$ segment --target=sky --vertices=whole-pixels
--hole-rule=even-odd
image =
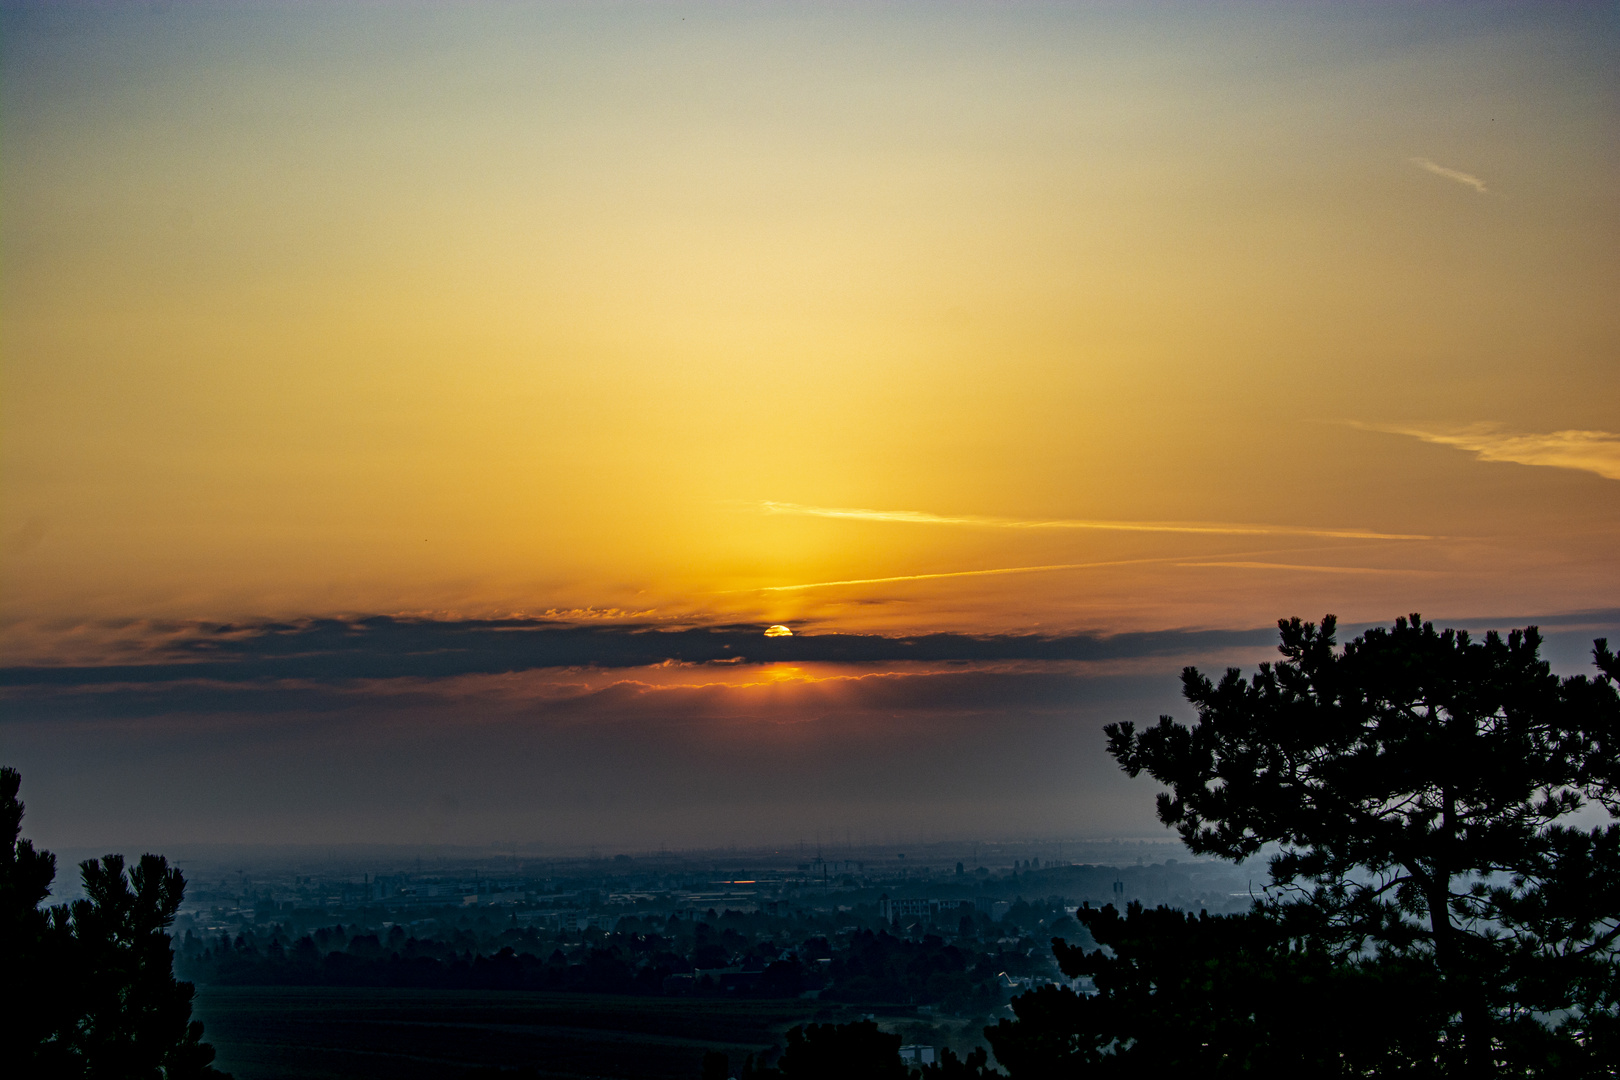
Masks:
[[[1102,751],[1102,724],[1175,712],[1180,667],[1250,665],[1269,656],[1277,618],[1333,613],[1352,629],[1411,612],[1473,630],[1542,624],[1559,670],[1582,671],[1592,636],[1620,637],[1620,17],[1612,4],[6,4],[0,5],[0,757],[23,770],[31,836],[64,846],[188,843],[525,843],[636,848],[862,839],[1157,836],[1150,783],[1125,779]]]

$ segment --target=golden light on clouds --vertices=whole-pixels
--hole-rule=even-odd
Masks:
[[[1449,431],[1393,426],[1359,425],[1367,429],[1409,436],[1426,442],[1472,452],[1480,461],[1509,463],[1586,471],[1611,480],[1620,480],[1620,435],[1606,431],[1568,430],[1545,433],[1517,433],[1501,430],[1497,425],[1477,424]]]

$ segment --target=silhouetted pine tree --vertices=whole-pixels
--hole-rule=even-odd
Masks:
[[[1089,996],[1051,985],[1014,999],[1015,1017],[985,1030],[1000,1064],[1016,1078],[1169,1076],[1435,1077],[1445,1075],[1435,1036],[1447,1015],[1431,970],[1399,960],[1345,960],[1319,945],[1319,928],[1289,913],[1263,910],[1235,916],[1193,915],[1166,907],[1148,911],[1133,902],[1122,915],[1113,907],[1081,909],[1076,915],[1103,949],[1073,948],[1054,938],[1053,949],[1066,976],[1091,976],[1096,992]]]
[[[1459,1076],[1615,1076],[1620,1044],[1620,826],[1582,830],[1568,825],[1569,815],[1593,802],[1620,818],[1620,665],[1604,640],[1594,643],[1598,677],[1558,678],[1541,658],[1536,628],[1474,642],[1464,631],[1438,631],[1415,615],[1335,649],[1334,622],[1280,621],[1282,663],[1262,665],[1252,679],[1231,668],[1217,684],[1190,667],[1183,674],[1184,694],[1199,714],[1191,728],[1166,717],[1139,734],[1129,722],[1108,726],[1109,750],[1132,777],[1144,771],[1170,789],[1158,797],[1158,816],[1196,853],[1240,860],[1274,844],[1272,902],[1256,916],[1307,925],[1310,949],[1368,970],[1393,966],[1433,984],[1441,1006],[1433,1036],[1435,1065]]]
[[[8,1076],[134,1080],[189,1080],[227,1077],[211,1066],[215,1050],[201,1040],[203,1025],[190,1019],[193,986],[175,979],[168,932],[184,894],[184,877],[161,856],[148,854],[127,874],[121,855],[81,863],[86,898],[69,905],[41,908],[55,875],[55,857],[19,837],[24,806],[18,799],[20,774],[0,768],[0,828],[10,828],[0,863],[0,921],[10,1001],[0,1012],[4,1025],[4,1054]]]

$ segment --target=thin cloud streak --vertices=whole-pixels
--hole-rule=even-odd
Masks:
[[[1253,568],[1341,570],[1345,572],[1380,573],[1384,570],[1304,566],[1294,564],[1248,561],[1204,562],[1190,561],[1190,556],[1180,555],[1068,564],[1056,564],[917,574],[797,584],[730,591],[743,592],[785,592],[819,588],[968,577],[1071,571],[1132,565],[1168,564],[1179,567],[1226,566]],[[1328,545],[1303,548],[1271,548],[1233,554],[1250,555],[1328,551],[1338,549],[1349,545]],[[1424,571],[1387,571],[1417,573]]]
[[[1066,571],[1161,562],[1168,561],[1161,558],[1119,560],[1073,564],[1058,564],[902,575],[764,587],[754,590],[739,591],[784,592],[833,587],[983,576],[995,576]]]
[[[1413,157],[1408,160],[1418,167],[1433,174],[1470,187],[1480,194],[1490,194],[1485,181],[1474,175],[1444,166],[1424,157]]]
[[[1401,435],[1474,453],[1479,460],[1570,469],[1591,472],[1610,480],[1620,480],[1620,434],[1603,431],[1572,429],[1543,433],[1505,433],[1492,425],[1478,424],[1450,431],[1439,431],[1391,425],[1366,424],[1351,422],[1350,427]]]
[[[1383,533],[1360,529],[1327,529],[1301,526],[1202,522],[1167,522],[1090,519],[1062,519],[1028,520],[976,515],[941,515],[923,511],[828,507],[765,500],[759,505],[764,513],[881,522],[1034,530],[1057,529],[1215,535],[1279,535],[1342,539],[1421,541],[1438,539],[1432,535]],[[1076,567],[1062,567],[1028,569],[1071,569]]]
[[[1198,562],[1176,562],[1174,566],[1190,568],[1225,568],[1267,570],[1286,570],[1325,573],[1379,575],[1421,575],[1439,572],[1423,570],[1296,564],[1255,561],[1202,561]]]

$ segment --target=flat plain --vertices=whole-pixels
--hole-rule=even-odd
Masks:
[[[198,987],[194,1016],[206,1024],[205,1039],[219,1051],[216,1064],[239,1080],[454,1080],[475,1067],[524,1068],[559,1078],[610,1077],[628,1080],[697,1080],[705,1050],[722,1049],[736,1063],[779,1042],[785,1029],[813,1019],[848,1019],[811,1001],[743,1001],[560,994],[547,992],[269,987]]]

